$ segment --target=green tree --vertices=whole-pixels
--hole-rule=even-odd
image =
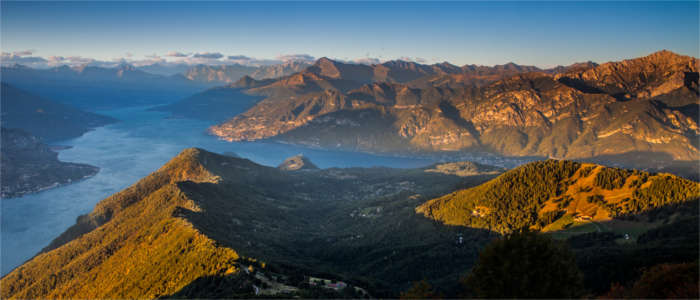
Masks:
[[[480,254],[478,262],[467,277],[463,279],[463,283],[467,289],[473,296],[485,298],[567,298],[578,297],[583,294],[583,277],[575,262],[574,256],[565,244],[553,240],[547,236],[525,230],[520,230],[494,241],[488,245]]]

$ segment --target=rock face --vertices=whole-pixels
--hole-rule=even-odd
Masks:
[[[300,154],[292,157],[288,158],[278,166],[278,170],[279,169],[286,171],[311,170],[315,170],[319,168],[311,162],[308,158]]]
[[[324,58],[305,71],[273,81],[246,80],[247,93],[267,97],[246,112],[210,129],[211,133],[229,141],[254,140],[272,138],[300,144],[367,151],[426,152],[483,150],[505,155],[530,155],[577,159],[641,152],[656,153],[673,160],[695,160],[699,158],[698,143],[698,59],[662,51],[645,57],[599,65],[587,63],[539,72],[535,69],[512,64],[488,68],[472,66],[457,67],[446,64],[427,66],[408,63],[388,63],[370,66],[339,63]],[[402,71],[377,71],[394,68]]]
[[[58,160],[57,153],[52,151],[36,137],[18,129],[10,129],[2,128],[2,145],[1,149],[2,159],[1,178],[2,198],[12,198],[73,182],[95,175],[100,168],[84,164],[62,162]]]

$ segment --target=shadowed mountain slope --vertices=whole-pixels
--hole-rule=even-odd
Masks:
[[[90,214],[83,216],[39,255],[11,272],[0,281],[3,298],[114,298],[193,297],[252,297],[256,286],[264,296],[308,296],[309,277],[342,280],[380,297],[394,297],[413,282],[426,277],[452,295],[457,295],[459,277],[473,265],[480,249],[493,238],[486,230],[461,226],[447,226],[416,213],[415,208],[436,203],[426,201],[462,187],[491,191],[503,182],[513,182],[510,191],[537,192],[522,203],[550,203],[538,195],[552,195],[569,181],[565,196],[584,179],[573,180],[583,172],[589,172],[586,180],[606,175],[588,191],[574,189],[574,199],[602,191],[609,203],[636,203],[628,200],[615,202],[604,193],[639,184],[633,194],[642,208],[630,211],[652,213],[645,208],[663,209],[677,217],[663,217],[664,223],[651,223],[638,238],[638,246],[625,248],[643,251],[660,251],[666,259],[684,259],[692,249],[667,240],[685,236],[678,232],[667,237],[665,226],[680,226],[682,208],[670,204],[687,204],[686,198],[697,194],[697,184],[664,175],[648,175],[646,183],[638,179],[646,173],[595,167],[585,171],[589,166],[571,162],[541,162],[510,171],[495,179],[498,169],[468,163],[440,165],[419,169],[360,168],[311,170],[290,172],[258,165],[248,160],[215,154],[199,149],[187,149],[158,170],[130,187],[100,202]],[[585,236],[572,241],[584,252],[590,250],[590,238]],[[602,204],[594,200],[588,206],[603,214]],[[532,213],[528,208],[516,214],[505,210],[514,217]],[[543,187],[528,185],[526,178],[543,183]],[[451,170],[463,170],[470,174],[453,175]],[[605,260],[599,255],[594,255],[586,261]],[[591,241],[599,244],[605,240],[595,236]],[[505,181],[514,175],[523,180]],[[591,269],[586,276],[599,272]],[[504,224],[513,225],[509,218]]]
[[[55,141],[78,137],[93,128],[116,122],[113,118],[79,110],[70,106],[42,98],[3,82],[1,88],[1,95],[2,127],[22,129],[46,141]]]
[[[187,149],[158,170],[130,187],[101,201],[90,214],[79,217],[78,222],[50,244],[43,252],[5,276],[1,281],[3,298],[150,298],[175,294],[187,286],[197,286],[202,278],[240,276],[252,292],[247,272],[239,271],[248,263],[242,257],[263,259],[271,265],[282,265],[304,274],[350,280],[369,277],[373,291],[388,291],[427,274],[435,278],[445,278],[461,272],[456,266],[450,271],[424,269],[428,262],[454,260],[471,265],[476,249],[455,253],[452,244],[455,234],[451,229],[433,223],[413,213],[412,209],[424,196],[451,190],[457,184],[475,185],[495,175],[460,177],[416,170],[398,170],[382,168],[308,170],[304,172],[288,172],[258,165],[247,160],[214,154],[198,149]],[[477,246],[484,242],[477,233],[473,238]],[[409,271],[403,276],[392,276],[399,270]],[[413,253],[407,261],[401,253]]]

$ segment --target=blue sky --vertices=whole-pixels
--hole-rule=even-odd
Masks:
[[[177,2],[71,2],[2,2],[1,23],[2,50],[6,54],[31,50],[33,56],[71,56],[110,61],[125,58],[131,60],[163,59],[171,61],[175,51],[192,56],[196,53],[222,53],[221,61],[230,56],[244,56],[262,60],[280,60],[284,55],[303,54],[316,58],[324,56],[347,60],[367,58],[382,60],[403,58],[429,63],[448,61],[457,65],[472,64],[492,65],[513,62],[544,67],[590,60],[601,62],[642,56],[661,49],[666,49],[686,55],[698,56],[698,2],[407,2]]]

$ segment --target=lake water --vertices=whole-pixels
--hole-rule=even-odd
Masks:
[[[78,138],[59,143],[73,148],[60,151],[59,159],[63,161],[85,163],[100,167],[100,172],[95,176],[77,183],[14,199],[3,199],[0,203],[0,231],[0,267],[3,275],[35,255],[53,239],[73,224],[78,216],[90,212],[97,203],[108,196],[129,186],[157,169],[185,148],[197,147],[221,153],[230,151],[263,165],[276,166],[288,157],[299,154],[309,157],[312,162],[321,168],[358,166],[362,167],[381,166],[405,168],[426,166],[432,163],[432,159],[392,157],[350,152],[328,151],[275,143],[256,142],[234,143],[224,142],[206,134],[206,129],[212,124],[200,120],[168,118],[168,113],[148,111],[146,107],[132,107],[123,109],[99,112],[117,118],[122,122],[95,129]]]

